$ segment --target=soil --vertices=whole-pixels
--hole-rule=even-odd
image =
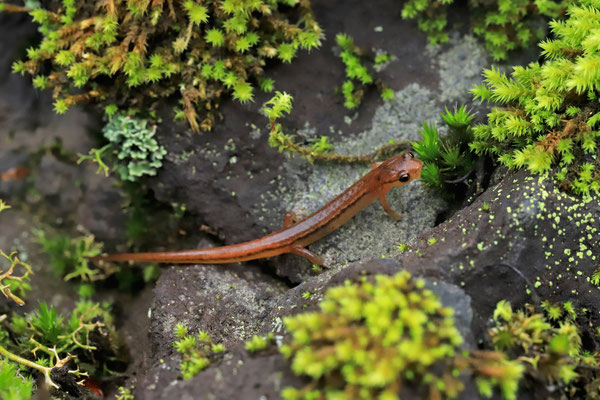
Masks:
[[[592,255],[600,252],[597,231],[600,209],[597,197],[585,202],[556,191],[550,183],[524,173],[500,173],[488,188],[464,187],[465,203],[452,205],[418,181],[389,193],[390,205],[405,215],[401,222],[391,221],[378,203],[371,205],[338,231],[309,248],[339,267],[316,274],[307,260],[291,255],[233,265],[166,266],[155,284],[140,284],[132,291],[120,291],[114,278],[98,288],[96,300],[113,301],[117,327],[130,361],[122,376],[101,381],[107,398],[114,398],[118,385],[134,388],[136,399],[279,399],[282,387],[303,384],[276,351],[250,355],[244,349],[244,342],[253,335],[274,332],[282,341],[285,336],[280,322],[283,316],[317,308],[317,302],[327,288],[364,275],[391,274],[403,269],[424,278],[447,306],[453,307],[468,349],[481,347],[496,303],[502,299],[510,300],[514,308],[546,298],[552,302],[571,301],[590,310],[591,322],[598,326],[597,289],[587,279],[599,265]],[[445,46],[431,50],[415,22],[400,19],[400,1],[312,0],[314,11],[327,36],[319,50],[300,54],[292,63],[268,66],[268,75],[275,79],[277,89],[294,95],[294,110],[283,122],[285,131],[296,133],[300,141],[328,135],[339,153],[367,153],[391,140],[416,140],[421,122],[440,123],[443,106],[465,102],[483,118],[486,110],[470,101],[468,89],[480,80],[480,71],[490,63],[480,43],[460,30],[469,24],[460,8],[453,10],[453,39]],[[366,172],[369,167],[306,162],[268,147],[266,119],[258,110],[269,95],[261,94],[249,106],[226,100],[220,107],[224,117],[212,132],[199,134],[171,121],[171,107],[165,104],[157,136],[169,155],[157,175],[143,180],[150,232],[135,242],[142,251],[231,244],[253,239],[281,227],[285,211],[310,214]],[[0,197],[13,207],[0,215],[0,249],[17,252],[36,269],[27,305],[18,312],[34,309],[41,300],[67,312],[78,298],[76,286],[54,275],[31,230],[35,228],[74,235],[90,231],[113,252],[128,248],[127,213],[122,206],[130,191],[114,179],[97,173],[94,164],[76,164],[77,153],[87,153],[95,144],[103,122],[91,109],[75,108],[60,117],[54,114],[49,94],[32,89],[30,80],[10,73],[10,63],[21,56],[37,30],[24,15],[0,15],[0,68],[0,173],[16,167],[26,167],[29,173],[23,179],[0,182]],[[344,78],[343,66],[336,55],[335,34],[347,32],[362,49],[382,49],[396,57],[380,75],[395,92],[393,100],[383,103],[375,89],[367,92],[357,112],[346,110],[338,89]],[[173,350],[175,324],[184,323],[191,331],[204,330],[228,349],[221,360],[190,380],[183,381],[179,370],[180,356]],[[181,221],[168,217],[174,204],[186,206]],[[476,391],[470,382],[461,398],[474,398]],[[531,387],[522,398],[546,392],[544,388]],[[18,306],[2,301],[2,312],[17,311]],[[536,51],[515,55],[518,61],[527,62]],[[400,243],[410,245],[407,253],[397,250]],[[420,398],[419,392],[410,393],[406,398]],[[446,221],[450,207],[457,212]]]

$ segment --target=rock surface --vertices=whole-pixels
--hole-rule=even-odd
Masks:
[[[310,247],[338,267],[316,275],[304,259],[291,255],[270,260],[223,266],[167,267],[155,286],[134,295],[120,294],[110,288],[101,289],[117,303],[119,329],[132,357],[124,386],[135,385],[136,399],[277,399],[283,386],[303,384],[275,351],[250,356],[242,346],[255,333],[275,332],[283,340],[282,316],[314,309],[327,288],[364,275],[391,274],[403,269],[425,278],[447,306],[453,307],[467,348],[475,348],[485,341],[491,315],[498,300],[509,299],[514,307],[544,299],[554,302],[573,301],[576,307],[588,307],[591,321],[598,325],[598,290],[588,279],[598,266],[600,211],[598,197],[582,200],[554,190],[551,181],[529,176],[524,171],[508,175],[448,221],[435,226],[446,204],[418,182],[389,192],[390,205],[406,215],[402,222],[391,221],[378,203],[369,206],[343,228]],[[469,100],[464,91],[479,80],[479,72],[487,63],[480,46],[473,38],[457,36],[446,46],[431,52],[414,22],[400,20],[401,3],[388,0],[370,1],[313,1],[315,12],[328,37],[318,51],[302,55],[291,64],[273,66],[269,71],[279,88],[295,96],[293,115],[283,121],[285,131],[297,133],[300,142],[328,134],[339,153],[366,153],[389,141],[414,140],[423,121],[440,123],[442,105]],[[21,17],[0,15],[0,27],[10,40],[0,42],[0,173],[23,165],[31,170],[25,179],[0,182],[0,196],[15,207],[0,216],[0,249],[18,250],[37,268],[33,283],[35,298],[68,309],[77,296],[73,288],[53,276],[32,237],[31,228],[37,225],[74,233],[80,225],[116,247],[126,242],[122,192],[112,180],[96,174],[94,165],[75,165],[75,153],[86,153],[94,142],[87,133],[99,131],[100,121],[81,109],[73,109],[64,116],[55,116],[48,94],[33,91],[28,80],[10,74],[10,62],[17,57],[23,38],[36,30]],[[203,246],[235,243],[251,239],[280,228],[285,210],[305,214],[316,210],[367,171],[368,166],[346,166],[317,163],[310,165],[303,160],[277,153],[267,145],[266,119],[256,111],[268,95],[260,95],[250,107],[227,101],[221,106],[225,117],[211,133],[195,134],[165,119],[158,136],[170,155],[157,176],[146,180],[157,199],[167,204],[186,204],[187,241]],[[343,66],[335,54],[334,38],[337,32],[349,33],[363,49],[383,49],[397,57],[382,73],[383,78],[395,91],[394,99],[384,104],[374,90],[367,92],[358,113],[345,111],[341,95],[334,88],[343,82]],[[181,359],[172,348],[175,324],[184,323],[192,332],[202,328],[228,349],[223,360],[188,381],[180,380],[179,363]],[[203,231],[217,231],[212,244],[196,229],[204,225]],[[408,242],[410,250],[402,255],[397,245]],[[172,246],[157,235],[154,245]],[[476,398],[471,385],[462,398]],[[365,26],[360,21],[377,21],[375,26]],[[57,142],[65,152],[50,150]]]
[[[584,200],[564,194],[555,189],[551,180],[530,176],[524,171],[507,175],[498,185],[489,189],[470,206],[459,212],[452,218],[427,232],[412,242],[410,251],[393,259],[364,261],[325,272],[266,302],[266,314],[254,328],[263,334],[272,331],[283,337],[281,317],[316,308],[319,300],[329,287],[374,274],[392,274],[405,269],[417,276],[424,277],[446,305],[456,309],[456,320],[466,341],[464,346],[473,349],[486,340],[486,334],[496,302],[507,298],[515,308],[527,302],[535,304],[541,298],[554,303],[572,301],[577,309],[585,307],[590,310],[591,322],[598,323],[598,288],[587,281],[598,265],[595,254],[600,252],[598,235],[600,212],[600,199],[596,197]],[[220,364],[185,382],[162,383],[165,390],[159,396],[156,391],[141,391],[143,398],[187,398],[226,399],[240,392],[246,399],[261,395],[276,399],[283,384],[298,384],[279,356],[272,354],[253,356],[243,351],[238,338],[228,342],[234,345],[232,353]],[[218,314],[222,323],[239,318],[238,312]],[[162,367],[147,379],[159,381],[166,368]],[[461,398],[468,399],[474,393],[466,391]],[[311,292],[310,300],[303,297],[305,292]],[[431,245],[431,238],[438,241]],[[169,376],[175,376],[171,368]]]

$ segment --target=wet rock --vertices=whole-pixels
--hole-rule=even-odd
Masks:
[[[272,331],[281,336],[285,335],[281,320],[284,316],[317,308],[320,299],[329,287],[342,284],[345,280],[378,274],[393,274],[403,269],[426,279],[429,287],[436,291],[444,304],[456,309],[456,322],[466,340],[465,348],[474,348],[485,339],[490,320],[497,301],[507,299],[516,307],[544,299],[554,302],[572,301],[576,308],[587,307],[597,325],[599,308],[597,300],[598,288],[587,281],[597,266],[596,255],[600,249],[597,231],[600,227],[600,202],[598,196],[583,200],[555,190],[552,180],[529,176],[525,171],[510,174],[499,184],[485,192],[478,200],[446,222],[411,242],[411,249],[408,253],[389,260],[374,259],[351,264],[345,267],[327,271],[306,281],[276,298],[270,308],[270,312],[257,328],[263,333]],[[247,390],[262,379],[269,382],[279,367],[282,381],[295,379],[284,364],[273,355],[250,359],[248,355],[235,351],[231,358],[199,375],[188,382],[167,384],[163,392],[175,397],[203,393],[204,398],[225,399],[222,395],[231,387]],[[474,390],[470,384],[461,398],[473,398]],[[312,293],[307,300],[303,296],[304,291]],[[264,392],[271,394],[271,385]]]
[[[257,266],[236,264],[225,267],[216,265],[178,266],[168,268],[161,276],[154,291],[154,299],[150,311],[150,338],[152,349],[149,365],[153,366],[138,385],[142,398],[169,398],[165,389],[177,384],[177,379],[180,375],[179,368],[180,357],[174,350],[172,344],[175,340],[174,331],[176,324],[181,323],[188,327],[189,332],[207,331],[214,343],[223,343],[227,349],[232,349],[261,330],[268,311],[274,298],[284,293],[287,288],[280,282],[265,274]]]
[[[320,49],[299,56],[293,63],[276,65],[268,70],[277,83],[278,90],[285,90],[295,96],[294,111],[283,122],[285,131],[297,132],[300,140],[309,140],[322,135],[329,135],[337,152],[357,154],[370,152],[389,141],[415,140],[422,121],[439,121],[440,104],[436,97],[440,80],[431,56],[424,51],[426,40],[413,23],[398,20],[402,4],[386,1],[379,1],[362,8],[362,2],[326,2],[314,1],[313,6],[320,23],[328,34]],[[159,200],[182,203],[199,224],[205,224],[217,231],[226,245],[253,239],[281,228],[285,211],[294,210],[306,215],[316,210],[347,187],[368,170],[368,166],[308,164],[300,158],[290,159],[267,145],[266,118],[255,111],[269,96],[260,94],[252,106],[243,106],[235,102],[225,102],[221,109],[225,117],[211,133],[195,134],[188,132],[184,126],[171,124],[167,118],[158,133],[169,154],[163,168],[149,182]],[[325,254],[331,264],[342,264],[358,260],[370,253],[391,257],[396,246],[434,223],[444,204],[431,193],[413,184],[410,189],[393,191],[389,201],[407,217],[400,223],[391,222],[378,205],[370,206],[334,238],[329,238],[312,249]],[[354,37],[357,45],[369,50],[373,48],[384,50],[397,57],[382,73],[382,77],[397,93],[392,101],[383,104],[375,90],[368,91],[358,112],[343,108],[343,97],[334,89],[344,81],[344,66],[331,50],[337,32],[344,32]],[[278,275],[297,283],[310,276],[310,263],[295,256],[272,259],[271,265]],[[367,28],[356,23],[354,19],[378,21]],[[397,37],[411,37],[409,42],[398,41]],[[332,10],[343,8],[347,11],[343,15]]]
[[[598,195],[584,199],[561,192],[555,188],[552,179],[529,175],[525,170],[508,175],[497,185],[487,191],[471,205],[418,240],[412,252],[399,259],[405,268],[418,275],[453,283],[461,287],[471,296],[474,316],[472,327],[476,339],[481,339],[485,331],[485,322],[489,319],[497,301],[508,298],[516,308],[526,301],[534,304],[540,299],[557,303],[569,300],[577,307],[587,307],[597,319],[599,308],[597,299],[598,289],[589,280],[598,265],[597,255],[600,250],[598,231],[600,227],[600,201]],[[426,242],[433,237],[437,242],[431,246]]]
[[[172,381],[167,385],[154,392],[144,391],[144,399],[195,399],[218,400],[241,399],[275,399],[280,398],[279,392],[286,386],[302,386],[303,380],[293,375],[284,359],[279,354],[265,353],[255,356],[251,356],[240,346],[231,353],[216,367],[202,372],[192,379],[186,381],[176,380]]]

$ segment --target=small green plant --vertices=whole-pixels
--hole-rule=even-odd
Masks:
[[[100,149],[92,149],[89,155],[80,155],[79,162],[90,160],[97,163],[103,172],[108,175],[109,165],[113,166],[112,170],[119,174],[121,180],[134,181],[145,175],[154,176],[162,165],[162,160],[166,154],[166,150],[155,140],[156,126],[148,127],[148,120],[137,118],[121,113],[109,117],[107,124],[103,127],[103,135],[110,143]],[[103,161],[103,158],[110,161]]]
[[[7,400],[28,400],[32,398],[33,386],[33,379],[30,377],[24,378],[18,370],[15,364],[5,359],[0,361],[0,398]]]
[[[7,209],[11,208],[11,206],[7,204],[1,199],[0,200],[0,212],[1,212]]]
[[[600,52],[595,43],[600,39],[596,29],[600,22],[600,4],[593,0],[584,0],[569,7],[567,20],[562,22],[555,21],[550,24],[554,39],[549,39],[541,42],[542,54],[546,59],[543,64],[532,63],[525,67],[515,66],[510,77],[495,68],[484,71],[485,82],[471,90],[476,98],[501,104],[502,108],[493,108],[488,115],[488,122],[474,127],[474,140],[471,146],[476,153],[493,155],[503,164],[514,169],[526,167],[534,173],[541,174],[550,171],[553,166],[558,165],[559,171],[556,176],[561,188],[570,190],[577,194],[586,195],[600,190],[599,150],[597,145],[600,132],[596,129],[600,120],[600,110],[597,93],[599,76],[597,62]]]
[[[67,281],[73,279],[79,279],[85,282],[95,281],[104,279],[115,272],[111,265],[102,265],[102,269],[97,268],[91,263],[90,258],[100,255],[103,247],[102,243],[96,242],[93,235],[89,235],[73,238],[60,234],[56,234],[52,236],[48,236],[45,231],[39,229],[34,231],[40,244],[42,245],[45,252],[50,258],[50,264],[56,274],[63,277]]]
[[[25,304],[22,298],[30,288],[29,282],[30,277],[33,273],[31,266],[18,258],[15,252],[7,254],[0,248],[0,292],[7,298],[21,306]],[[5,210],[12,208],[0,199],[0,213]],[[3,264],[7,265],[5,268]]]
[[[544,30],[539,28],[537,23],[538,17],[555,18],[562,16],[570,2],[565,0],[506,0],[495,2],[483,2],[479,0],[469,0],[468,5],[470,10],[472,29],[474,34],[482,38],[486,47],[496,61],[506,59],[509,51],[516,49],[528,47],[533,41],[541,39],[544,34]],[[448,42],[448,35],[445,30],[447,23],[447,9],[455,1],[451,0],[409,0],[402,8],[402,17],[406,19],[417,19],[419,28],[426,33],[429,40],[432,44]]]
[[[597,398],[600,380],[596,372],[600,359],[600,353],[583,349],[582,339],[576,323],[577,314],[571,302],[566,302],[561,305],[545,301],[541,304],[546,314],[535,313],[534,307],[529,306],[522,310],[514,311],[508,301],[500,301],[493,315],[497,325],[490,330],[489,334],[496,349],[506,352],[514,357],[516,361],[522,364],[526,372],[531,378],[540,380],[546,385],[555,385],[561,394],[568,398]],[[594,338],[595,342],[600,338]]]
[[[346,282],[343,286],[329,288],[320,304],[320,311],[303,313],[283,319],[291,340],[280,348],[281,353],[290,360],[292,369],[296,374],[307,376],[313,380],[303,388],[286,387],[281,395],[285,400],[316,399],[397,399],[401,388],[407,385],[421,387],[429,392],[429,398],[456,397],[463,387],[459,374],[469,370],[492,387],[501,386],[514,398],[520,376],[518,365],[506,360],[501,355],[486,353],[480,355],[464,357],[459,350],[463,340],[454,324],[452,309],[443,307],[435,294],[426,288],[424,280],[414,279],[404,270],[395,276],[376,276],[374,283],[362,278],[361,283]]]
[[[108,111],[148,108],[173,95],[180,96],[180,106],[176,107],[175,114],[187,120],[194,131],[211,129],[217,117],[219,99],[226,93],[242,103],[253,100],[254,84],[258,84],[266,90],[272,89],[272,82],[264,78],[264,66],[269,58],[291,63],[298,50],[309,50],[320,46],[322,31],[315,20],[308,1],[283,0],[271,1],[248,1],[226,0],[217,2],[175,1],[108,1],[97,6],[86,1],[49,2],[46,8],[24,8],[2,3],[5,12],[28,12],[39,26],[42,38],[40,44],[27,49],[27,59],[13,64],[13,71],[32,75],[35,88],[52,90],[56,112],[63,113],[76,103],[91,101],[105,105]]]
[[[224,344],[215,344],[207,333],[203,331],[199,331],[197,335],[190,335],[186,326],[182,324],[178,323],[174,331],[177,340],[173,344],[177,352],[181,354],[182,360],[180,367],[182,374],[184,380],[190,379],[200,372],[208,367],[211,363],[217,359],[219,355],[225,351]]]
[[[276,147],[280,152],[285,151],[300,155],[310,162],[317,160],[323,161],[367,164],[383,156],[390,156],[403,150],[407,150],[410,145],[408,141],[396,143],[392,142],[381,146],[372,153],[360,155],[348,155],[338,154],[331,151],[333,146],[328,141],[327,136],[322,136],[311,146],[303,146],[296,143],[293,136],[284,133],[279,119],[285,115],[290,113],[292,109],[292,96],[284,92],[276,92],[274,96],[263,105],[263,112],[269,120],[270,131],[268,140],[271,147]]]
[[[18,258],[15,252],[8,254],[1,250],[0,251],[0,267],[2,264],[2,258],[6,261],[9,266],[6,270],[0,268],[0,291],[6,298],[10,299],[20,306],[25,304],[22,298],[31,288],[29,284],[30,276],[33,272],[31,266]]]
[[[448,128],[448,135],[441,136],[438,129],[432,124],[424,123],[420,132],[421,140],[412,143],[413,148],[418,157],[424,164],[421,174],[421,178],[424,183],[431,187],[447,192],[451,184],[460,180],[473,169],[474,158],[469,147],[473,134],[471,126],[471,122],[474,116],[463,105],[452,112],[447,109],[442,113],[442,117]]]
[[[394,92],[379,80],[376,80],[373,76],[376,71],[370,71],[368,67],[364,64],[367,61],[363,51],[355,45],[354,40],[346,34],[341,33],[336,35],[336,43],[341,48],[340,57],[345,66],[346,79],[342,85],[341,91],[344,97],[344,106],[348,109],[353,109],[359,106],[366,89],[373,84],[378,87],[384,100],[388,100],[393,98]],[[380,69],[386,64],[393,60],[393,56],[385,53],[376,55],[370,63],[374,69]]]
[[[4,321],[3,329],[0,333],[0,356],[24,367],[40,371],[44,375],[46,384],[55,388],[59,387],[51,378],[52,369],[64,366],[70,362],[78,366],[82,364],[91,372],[104,370],[107,357],[116,360],[117,344],[116,330],[107,304],[102,305],[88,301],[79,301],[70,315],[64,316],[56,312],[55,307],[40,303],[38,309],[23,316],[13,315]],[[77,368],[68,371],[78,377],[88,375]],[[100,348],[97,343],[108,343],[111,347]],[[104,357],[97,357],[101,352]],[[102,342],[101,337],[107,338]]]
[[[270,332],[265,336],[254,335],[249,341],[245,342],[245,347],[247,351],[251,353],[255,353],[266,349],[267,347],[275,342],[275,337],[273,332]]]
[[[135,396],[130,392],[136,387],[132,385],[131,386],[127,388],[122,386],[119,386],[119,393],[114,397],[118,400],[134,400]]]
[[[128,388],[121,386],[118,389],[118,394],[114,397],[116,397],[116,400],[134,400],[135,396],[133,395],[132,390],[136,387],[132,385]]]

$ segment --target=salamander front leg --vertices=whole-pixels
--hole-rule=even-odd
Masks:
[[[293,225],[297,222],[298,218],[295,212],[291,211],[289,211],[284,214],[284,219],[283,228],[287,228]]]
[[[403,217],[403,215],[395,211],[390,207],[386,197],[386,193],[380,193],[379,198],[380,202],[383,208],[390,217],[395,220],[401,220]]]
[[[327,267],[324,263],[324,261],[322,257],[316,254],[305,248],[298,246],[290,248],[290,253],[305,257],[306,258],[313,264],[315,264],[322,267]]]
[[[372,162],[371,165],[371,170],[373,170],[379,167],[383,162]]]

